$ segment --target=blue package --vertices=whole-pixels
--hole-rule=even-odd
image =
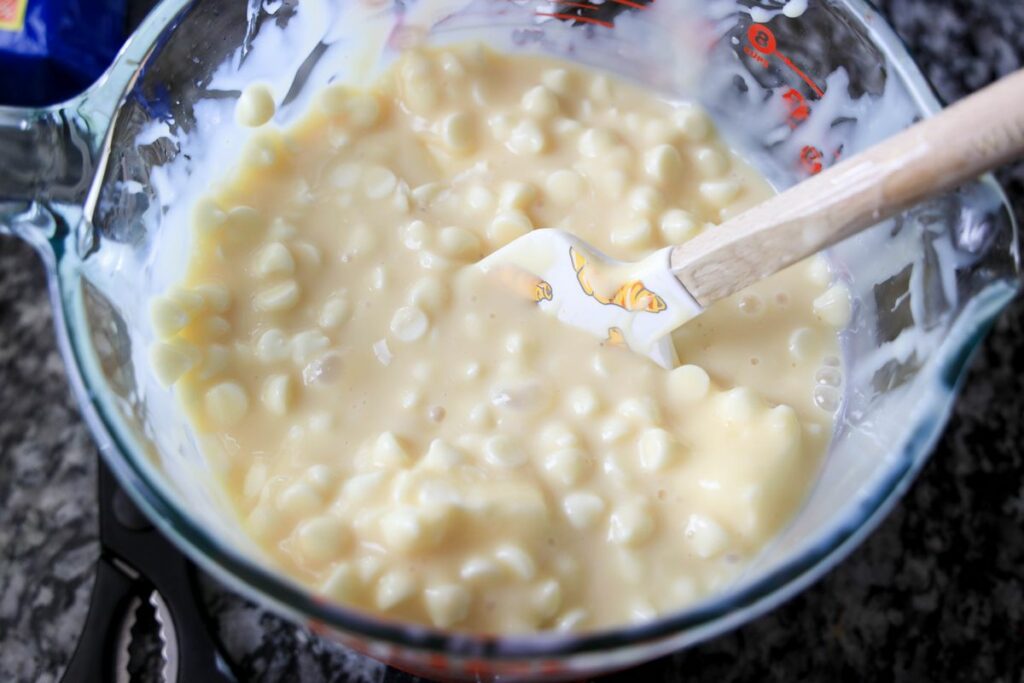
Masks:
[[[123,43],[126,11],[125,0],[0,0],[0,105],[36,106],[61,101],[84,90],[106,69]]]

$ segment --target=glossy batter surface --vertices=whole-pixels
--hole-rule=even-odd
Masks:
[[[406,54],[368,92],[335,85],[300,123],[285,131],[266,126],[275,109],[269,91],[253,85],[238,100],[238,123],[260,127],[240,166],[196,206],[191,262],[181,286],[153,302],[153,371],[175,390],[244,525],[279,568],[332,599],[403,620],[477,632],[589,629],[648,619],[698,599],[729,582],[790,517],[804,496],[828,442],[842,382],[835,335],[850,313],[848,299],[819,260],[800,264],[706,311],[675,336],[682,366],[668,372],[640,356],[565,326],[477,276],[469,265],[535,227],[564,227],[616,258],[636,260],[660,247],[684,241],[770,194],[768,186],[724,147],[699,107],[666,103],[637,87],[560,62],[468,47]]]

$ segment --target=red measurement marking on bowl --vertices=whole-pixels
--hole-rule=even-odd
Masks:
[[[818,174],[823,168],[822,160],[823,156],[823,152],[819,149],[811,145],[807,145],[802,148],[800,155],[801,164],[810,175]]]
[[[768,67],[769,63],[767,59],[760,55],[759,53],[749,46],[744,46],[743,50],[746,55],[752,59],[757,62],[763,67]]]
[[[778,51],[776,38],[771,29],[763,24],[753,23],[747,31],[747,37],[754,49],[768,57],[775,56],[786,66],[799,76],[812,90],[818,97],[822,97],[824,93],[812,79],[786,56]]]
[[[795,129],[797,125],[807,119],[810,113],[810,108],[802,94],[794,88],[791,88],[782,94],[782,99],[788,104],[788,118],[790,127]]]

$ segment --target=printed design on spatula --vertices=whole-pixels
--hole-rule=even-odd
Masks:
[[[523,269],[511,266],[499,266],[494,272],[497,278],[509,289],[525,298],[538,303],[542,301],[551,301],[553,297],[553,289],[549,282]]]
[[[602,341],[602,345],[612,347],[626,347],[627,343],[625,336],[621,328],[617,327],[609,327],[606,339]]]
[[[646,288],[642,281],[634,280],[621,285],[611,297],[607,297],[596,291],[592,285],[587,271],[588,265],[586,258],[571,246],[569,252],[572,265],[580,285],[584,293],[602,304],[617,306],[627,311],[634,312],[660,313],[668,308],[663,298]]]

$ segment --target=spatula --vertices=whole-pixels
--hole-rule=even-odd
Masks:
[[[1024,70],[1019,70],[935,115],[838,164],[681,245],[666,247],[637,263],[615,261],[569,233],[553,229],[539,229],[517,239],[484,259],[478,267],[510,284],[562,320],[615,343],[624,344],[669,368],[677,362],[669,334],[713,303],[929,197],[951,189],[1024,154]]]

